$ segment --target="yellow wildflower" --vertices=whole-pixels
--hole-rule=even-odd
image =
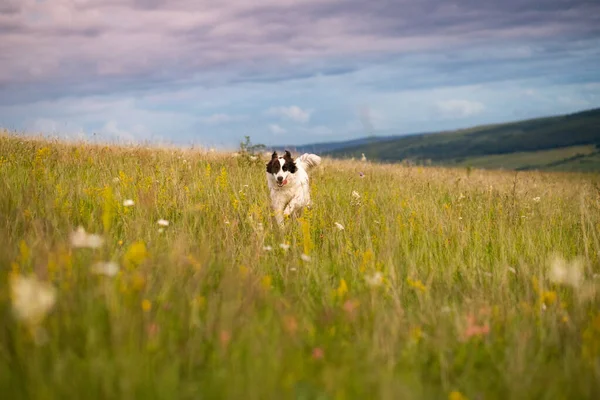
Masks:
[[[138,241],[131,244],[127,250],[123,257],[123,264],[128,268],[133,268],[139,265],[148,257],[148,253],[145,245],[143,241]]]
[[[425,285],[423,284],[421,280],[414,280],[410,278],[407,278],[407,282],[411,288],[412,287],[414,289],[423,293],[427,291],[427,289]]]
[[[20,240],[19,247],[20,259],[23,264],[25,264],[29,261],[31,253],[31,252],[29,248],[24,240]]]
[[[417,327],[412,328],[410,332],[410,337],[413,341],[418,343],[421,339],[423,335],[423,333],[421,327],[417,326]]]
[[[369,265],[370,265],[374,258],[374,256],[373,252],[369,249],[364,252],[359,270],[361,271],[359,272],[364,272]]]
[[[145,312],[149,312],[152,308],[152,304],[150,300],[146,299],[144,299],[141,304],[142,310]]]
[[[132,281],[132,289],[135,291],[140,291],[145,287],[146,281],[146,280],[142,274],[137,273],[133,276]]]
[[[196,295],[192,301],[192,305],[198,310],[203,310],[206,305],[206,299],[205,297],[201,295]]]
[[[193,256],[192,255],[188,255],[187,258],[187,260],[192,267],[197,271],[201,270],[202,268],[202,263]]]
[[[547,306],[550,306],[556,303],[557,297],[557,293],[554,291],[544,291],[541,297],[541,302]]]
[[[107,233],[110,229],[113,217],[115,213],[114,210],[114,198],[111,186],[106,186],[103,193],[104,201],[103,213],[102,217],[104,232]]]
[[[343,279],[341,279],[338,287],[336,290],[337,297],[339,298],[343,298],[348,291],[348,287],[346,281]]]
[[[449,394],[448,399],[449,400],[468,400],[468,398],[460,392],[458,391],[453,391]]]
[[[218,185],[221,189],[225,189],[227,187],[228,181],[228,176],[227,171],[225,167],[222,167],[221,170],[220,174],[217,178],[216,180]]]
[[[267,290],[271,289],[272,285],[272,277],[269,275],[267,275],[263,277],[261,282],[262,286],[265,290]]]

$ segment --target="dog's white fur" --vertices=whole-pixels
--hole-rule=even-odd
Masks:
[[[310,207],[311,203],[308,171],[317,166],[321,163],[321,158],[314,154],[310,154],[306,153],[292,161],[290,153],[286,151],[284,157],[279,157],[276,152],[273,153],[271,161],[267,166],[267,181],[270,192],[271,201],[277,223],[282,227],[285,217],[292,216],[299,216],[305,207]],[[276,164],[273,164],[273,168],[269,169],[270,163],[278,163],[278,169]],[[292,162],[295,167],[295,172],[289,171],[294,169],[291,164]]]

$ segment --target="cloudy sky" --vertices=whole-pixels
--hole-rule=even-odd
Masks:
[[[255,142],[297,144],[356,138],[371,134],[384,135],[431,131],[576,111],[600,106],[600,1],[540,0],[218,0],[0,0],[0,126],[25,132],[128,141],[156,141],[224,147],[235,146],[244,135],[250,135]]]

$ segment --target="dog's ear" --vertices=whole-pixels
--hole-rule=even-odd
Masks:
[[[274,173],[278,172],[280,165],[278,160],[278,156],[276,151],[274,151],[271,159],[266,165],[266,171],[269,173]]]
[[[297,167],[292,158],[290,152],[286,150],[283,158],[285,162],[285,166],[287,170],[291,173],[295,173],[297,171]]]

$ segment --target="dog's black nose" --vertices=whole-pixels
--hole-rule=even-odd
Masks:
[[[283,181],[283,177],[282,176],[278,176],[277,179],[278,182],[282,182]]]

